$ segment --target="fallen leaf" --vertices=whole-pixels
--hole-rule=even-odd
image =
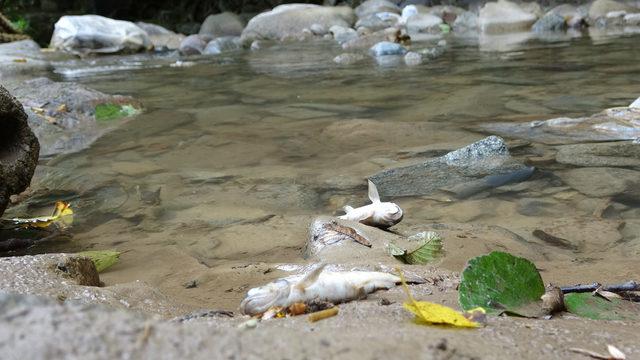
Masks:
[[[66,104],[62,104],[58,106],[56,110],[58,112],[68,112],[68,108]]]
[[[335,222],[324,223],[323,227],[327,230],[338,234],[353,240],[358,243],[371,248],[372,245],[366,238],[361,235],[354,229],[350,227],[340,225]]]
[[[127,104],[122,105],[118,104],[108,103],[98,104],[95,109],[95,116],[97,121],[106,121],[119,119],[121,118],[133,116],[141,112],[140,110],[131,105]]]
[[[408,297],[409,301],[402,304],[404,308],[415,315],[415,322],[420,324],[439,325],[450,325],[458,327],[462,327],[475,328],[480,326],[480,324],[470,320],[462,314],[453,309],[446,306],[435,303],[420,301],[416,301],[411,294],[401,271],[400,273],[401,283]],[[479,311],[477,308],[473,310]]]
[[[538,309],[542,309],[541,297],[546,291],[540,275],[534,264],[528,260],[502,252],[492,252],[492,253],[471,259],[462,274],[459,289],[459,303],[464,310],[469,310],[480,306],[492,314],[506,313],[518,314],[530,317],[536,317]]]
[[[400,247],[395,244],[391,243],[387,246],[392,256],[407,264],[418,265],[423,265],[434,261],[437,257],[441,255],[443,246],[441,237],[437,233],[429,231],[416,234],[407,239],[411,241],[418,241],[420,244],[414,251],[409,251]]]
[[[57,201],[52,215],[33,218],[16,218],[10,219],[13,223],[24,227],[45,228],[55,223],[64,228],[72,224],[73,220],[73,212],[68,202]]]
[[[302,303],[295,303],[291,305],[290,305],[288,309],[287,308],[287,313],[293,316],[301,315],[305,313],[307,309],[307,308],[306,304]]]
[[[122,253],[114,250],[98,250],[94,251],[87,251],[76,253],[76,255],[90,258],[93,262],[99,274],[100,273],[117,263],[121,254]]]
[[[640,320],[640,304],[625,300],[613,298],[609,299],[589,293],[571,293],[565,295],[564,300],[567,311],[581,317],[597,320]]]
[[[27,59],[25,58],[16,58],[18,59],[14,59],[13,62],[18,63],[26,63],[27,61]]]

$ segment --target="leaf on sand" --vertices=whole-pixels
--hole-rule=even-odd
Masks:
[[[453,309],[446,306],[435,303],[420,301],[416,301],[412,296],[407,285],[402,272],[400,272],[400,276],[403,287],[408,297],[409,301],[403,303],[404,308],[416,316],[414,320],[418,324],[441,325],[451,325],[457,327],[475,328],[480,326],[480,324],[470,320],[462,314]],[[473,309],[476,311],[484,311],[481,309]]]
[[[68,203],[57,201],[52,214],[53,215],[33,218],[15,218],[10,220],[16,225],[19,225],[24,227],[45,228],[54,223],[59,224],[62,228],[71,225],[73,221],[73,211]]]
[[[430,231],[416,234],[407,239],[411,241],[419,241],[420,245],[413,251],[409,251],[400,247],[395,244],[391,243],[388,246],[389,252],[397,259],[407,264],[418,265],[423,265],[434,261],[437,257],[441,255],[443,246],[442,239],[439,234]]]
[[[567,311],[581,317],[598,320],[640,320],[640,304],[621,299],[614,298],[608,299],[601,296],[590,293],[571,293],[565,295],[564,300]]]
[[[492,253],[471,259],[462,274],[459,289],[459,303],[464,310],[469,310],[477,307],[481,307],[494,314],[504,312],[530,316],[529,312],[542,307],[540,298],[546,292],[541,276],[533,263],[526,259],[502,252],[492,252]]]
[[[129,104],[124,104],[104,103],[102,104],[98,104],[95,109],[95,116],[97,121],[106,121],[118,119],[125,117],[133,116],[139,113],[140,110]]]
[[[121,252],[113,250],[98,250],[96,251],[87,251],[76,253],[76,255],[90,258],[93,262],[98,272],[98,273],[102,272],[117,263],[119,259]]]

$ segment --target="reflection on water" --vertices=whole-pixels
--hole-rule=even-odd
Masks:
[[[175,57],[158,58],[142,68],[139,58],[127,59],[127,71],[108,71],[116,59],[101,60],[87,67],[84,62],[58,64],[58,73],[106,92],[133,95],[146,105],[146,112],[97,141],[90,149],[41,163],[33,183],[40,193],[29,202],[13,209],[9,215],[34,214],[39,208],[47,212],[51,201],[60,197],[71,201],[76,211],[73,239],[34,247],[31,252],[116,248],[125,252],[119,265],[104,276],[107,283],[143,279],[187,303],[231,306],[239,297],[237,268],[256,263],[299,262],[309,222],[314,215],[335,214],[345,203],[360,205],[366,203],[366,176],[387,168],[421,161],[467,144],[485,136],[471,130],[475,124],[498,121],[525,121],[590,114],[612,106],[625,106],[638,96],[637,80],[640,75],[636,37],[614,39],[594,45],[588,38],[554,42],[500,43],[498,49],[512,52],[491,52],[483,42],[450,40],[444,55],[419,67],[377,68],[372,61],[352,67],[339,67],[330,60],[341,51],[329,43],[280,46],[210,59],[195,59],[197,65],[185,68],[168,67]],[[530,247],[526,251],[546,272],[545,279],[565,281],[624,280],[630,275],[629,259],[640,252],[637,201],[626,202],[610,196],[592,197],[574,189],[565,179],[571,166],[538,160],[536,173],[529,181],[483,192],[466,199],[453,199],[445,193],[395,199],[406,210],[402,227],[436,223],[487,224],[515,235]],[[445,263],[457,271],[478,244],[465,247],[464,243],[482,239],[451,239]],[[553,146],[522,142],[511,151],[521,162],[548,157],[556,152]],[[559,248],[532,233],[539,228],[574,245]],[[185,296],[182,283],[196,278],[204,285]],[[605,268],[614,278],[600,279]]]

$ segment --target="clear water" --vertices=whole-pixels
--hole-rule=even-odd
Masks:
[[[47,210],[54,198],[70,200],[76,212],[71,239],[44,243],[28,250],[32,253],[114,248],[125,252],[119,264],[102,276],[107,284],[141,279],[158,287],[165,293],[193,306],[235,307],[246,288],[264,279],[263,270],[276,263],[300,262],[308,224],[315,215],[337,214],[344,204],[363,205],[366,201],[365,177],[383,169],[419,161],[465,145],[487,136],[473,130],[476,124],[499,121],[531,121],[563,116],[584,116],[615,106],[626,106],[639,95],[640,70],[638,36],[594,38],[584,37],[551,41],[534,40],[491,48],[472,40],[449,39],[445,54],[418,67],[379,67],[373,61],[342,68],[331,61],[340,51],[332,43],[292,44],[208,59],[196,59],[196,66],[180,68],[166,66],[176,58],[106,58],[93,63],[80,61],[60,64],[53,77],[81,82],[102,91],[134,96],[146,106],[145,114],[125,123],[82,152],[42,161],[32,185],[39,193],[10,215],[30,215]],[[638,204],[604,198],[590,198],[568,187],[557,175],[568,167],[553,163],[538,166],[538,173],[529,181],[460,200],[441,195],[395,199],[405,210],[404,225],[473,223],[515,233],[526,243],[517,247],[470,230],[467,238],[444,239],[447,254],[441,265],[459,272],[467,258],[492,249],[513,251],[532,258],[545,272],[545,280],[563,282],[627,280],[635,275],[633,258],[640,254]],[[519,160],[553,154],[553,146],[522,143],[512,151]],[[580,244],[577,250],[558,248],[531,235],[540,228]],[[198,288],[185,290],[182,284],[197,278]]]

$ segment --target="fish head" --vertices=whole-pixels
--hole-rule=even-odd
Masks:
[[[402,220],[403,216],[403,212],[401,208],[397,204],[389,202],[378,203],[377,205],[374,217],[376,222],[382,225],[390,226],[394,225],[398,223]]]
[[[279,279],[263,286],[250,289],[240,305],[240,310],[243,314],[254,315],[263,313],[273,306],[275,306],[287,299],[291,290],[292,285],[287,279]]]

